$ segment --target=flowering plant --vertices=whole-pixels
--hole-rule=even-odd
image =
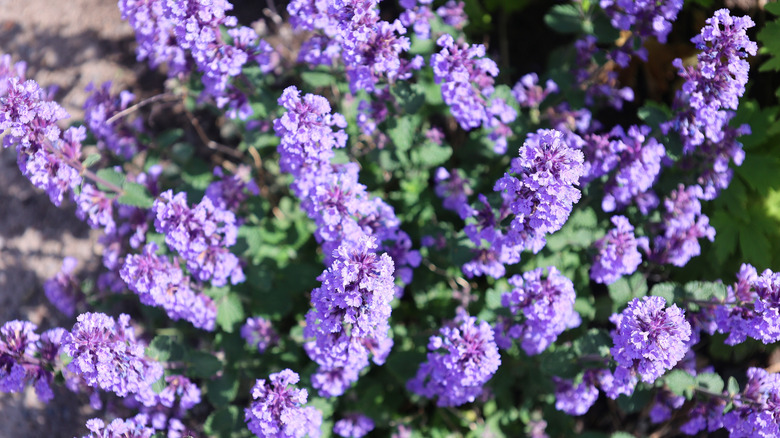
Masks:
[[[5,321],[0,329],[0,392],[20,392],[29,384],[43,402],[53,399],[52,384],[89,396],[92,406],[106,413],[86,423],[83,437],[217,436],[221,437],[418,436],[593,436],[726,430],[731,437],[775,436],[780,428],[780,374],[767,361],[780,338],[780,274],[770,270],[780,255],[780,215],[749,206],[777,198],[780,181],[765,176],[780,169],[771,141],[780,135],[776,101],[745,100],[752,60],[759,52],[751,16],[681,1],[575,1],[542,7],[548,34],[556,41],[549,59],[513,64],[507,35],[499,36],[497,46],[470,43],[480,32],[478,2],[418,0],[291,0],[283,17],[269,4],[270,26],[244,26],[228,0],[120,0],[117,7],[135,31],[137,60],[168,75],[163,93],[141,99],[108,83],[90,87],[83,124],[70,125],[53,92],[26,78],[25,64],[0,56],[0,125],[4,148],[16,150],[20,171],[56,205],[74,203],[78,217],[101,232],[103,270],[93,279],[80,278],[76,259],[64,259],[62,271],[44,285],[50,303],[75,321],[72,327],[41,331],[31,321]],[[670,43],[687,45],[693,55],[666,63],[677,84],[658,94],[635,82],[637,69],[658,63],[656,49]],[[762,70],[780,70],[780,6],[766,5]],[[709,13],[688,44],[676,33],[677,19]],[[520,1],[502,12],[531,17],[540,4]],[[517,70],[547,62],[548,68],[510,80]],[[151,123],[159,114],[150,108],[165,108],[166,124]]]

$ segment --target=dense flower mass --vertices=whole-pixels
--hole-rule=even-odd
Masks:
[[[617,327],[613,334],[614,347],[610,350],[618,366],[616,376],[621,369],[634,372],[645,382],[651,383],[681,360],[688,349],[687,343],[691,335],[691,326],[684,316],[683,311],[674,304],[665,309],[666,302],[662,297],[650,296],[642,299],[634,298],[620,314],[614,314],[611,319]]]
[[[28,321],[13,320],[5,323],[0,329],[0,392],[8,393],[19,392],[23,390],[28,383],[34,387],[37,396],[44,402],[50,401],[54,396],[51,387],[54,378],[52,369],[59,355],[61,341],[66,332],[60,328],[50,329],[39,336],[35,331],[38,326]]]
[[[611,221],[615,227],[603,238],[598,240],[594,245],[598,252],[595,257],[590,274],[591,279],[599,283],[608,284],[614,283],[617,279],[624,275],[629,275],[635,272],[642,260],[641,255],[638,250],[638,246],[646,246],[647,237],[641,237],[637,239],[634,235],[634,228],[624,216],[612,216]]]
[[[584,171],[582,152],[566,144],[563,134],[555,130],[540,130],[529,135],[520,150],[520,157],[512,160],[510,171],[496,182],[493,190],[501,192],[511,211],[515,216],[510,225],[509,238],[521,243],[525,248],[538,252],[545,244],[544,236],[560,229],[568,218],[573,204],[579,201],[581,194],[576,186]]]
[[[386,254],[378,255],[375,251],[377,245],[374,237],[363,236],[355,246],[342,245],[335,251],[333,264],[319,277],[323,286],[312,291],[312,309],[307,313],[304,335],[309,340],[305,345],[306,352],[320,367],[313,384],[322,395],[335,396],[342,394],[351,383],[357,380],[359,371],[368,366],[371,354],[375,363],[383,364],[394,342],[389,337],[390,301],[394,298],[393,275],[394,267],[392,259]]]
[[[335,423],[333,430],[336,435],[346,438],[362,438],[374,429],[375,425],[372,419],[362,414],[356,413],[352,413]]]
[[[241,336],[248,344],[258,349],[261,354],[268,348],[278,342],[279,337],[271,322],[261,317],[255,317],[253,318],[248,318],[241,329]]]
[[[162,193],[154,203],[153,210],[156,215],[155,226],[158,231],[165,234],[166,244],[180,254],[187,263],[187,267],[199,281],[209,281],[216,286],[222,286],[228,283],[237,284],[243,282],[245,278],[238,258],[227,249],[236,243],[237,229],[235,216],[232,212],[216,207],[209,197],[204,197],[199,204],[192,208],[188,206],[186,193],[180,192],[174,195],[172,189]]]
[[[653,36],[663,44],[672,28],[672,23],[676,20],[678,12],[682,9],[683,0],[675,0],[660,2],[653,0],[601,0],[600,5],[610,18],[612,25],[620,30],[629,30],[633,28],[641,37]]]
[[[431,399],[437,398],[437,406],[457,406],[473,401],[483,393],[483,386],[493,375],[499,367],[501,360],[494,338],[493,330],[486,321],[477,322],[477,318],[469,316],[462,310],[452,323],[440,329],[439,334],[429,337],[427,361],[421,364],[415,377],[407,382],[408,389],[420,395]]]
[[[542,279],[545,269],[539,268],[510,278],[509,283],[515,288],[510,292],[504,293],[501,298],[502,305],[510,309],[513,315],[520,319],[516,322],[500,322],[496,329],[500,347],[505,348],[511,347],[511,339],[520,339],[523,350],[530,355],[541,354],[565,329],[579,326],[580,318],[574,307],[576,295],[572,282],[553,266],[549,266],[547,278]]]
[[[102,420],[97,418],[91,419],[87,421],[86,426],[90,433],[81,438],[151,438],[155,433],[154,428],[146,426],[147,420],[144,415],[140,415],[126,420],[118,418],[107,424]]]
[[[127,395],[151,390],[151,385],[163,375],[163,367],[145,356],[145,346],[135,338],[134,330],[130,325],[130,317],[125,314],[120,315],[118,321],[107,315],[100,313],[84,313],[77,318],[77,322],[70,333],[63,340],[62,351],[73,359],[68,366],[68,370],[78,375],[90,386],[113,392],[122,397]]]
[[[63,261],[61,269],[55,276],[44,283],[44,290],[47,297],[52,304],[64,314],[70,317],[74,316],[78,303],[82,300],[83,296],[79,283],[73,274],[78,262],[74,257],[66,257]]]
[[[557,410],[576,416],[585,414],[596,401],[598,397],[599,392],[596,386],[596,374],[590,370],[585,372],[582,382],[575,384],[570,380],[554,377],[553,380],[556,386],[555,394],[556,398],[555,406]]]
[[[250,431],[261,438],[271,437],[288,438],[301,438],[305,436],[316,438],[320,436],[320,428],[322,421],[322,413],[314,407],[303,407],[308,398],[307,390],[289,386],[299,382],[299,375],[288,368],[278,373],[271,374],[268,380],[258,379],[251,392],[253,400],[249,408],[245,408],[245,420]]]
[[[468,196],[473,193],[468,180],[463,177],[458,169],[454,169],[448,172],[445,168],[441,167],[436,170],[434,177],[436,184],[435,193],[442,199],[444,208],[454,211],[463,219],[465,219],[474,213],[468,202]]]
[[[102,149],[107,149],[117,156],[130,160],[139,150],[139,143],[135,135],[142,127],[140,118],[131,123],[125,123],[124,119],[116,120],[109,124],[109,119],[128,108],[135,98],[134,94],[128,91],[121,91],[118,96],[111,94],[111,81],[103,83],[99,88],[91,84],[85,90],[91,93],[84,104],[85,122],[98,141],[97,146]]]
[[[685,266],[692,257],[698,256],[701,252],[701,247],[698,240],[703,237],[713,242],[715,235],[715,230],[709,223],[709,218],[702,213],[700,200],[703,196],[702,188],[698,186],[685,187],[681,185],[664,200],[665,212],[662,216],[662,221],[657,227],[661,229],[652,241],[652,250],[649,257],[658,263],[668,263],[677,266]]]

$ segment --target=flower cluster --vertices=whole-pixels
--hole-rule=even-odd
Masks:
[[[360,413],[351,413],[344,418],[338,421],[334,425],[333,432],[337,435],[346,438],[362,438],[374,429],[375,425],[372,419]]]
[[[475,209],[471,209],[473,221],[470,220],[464,229],[466,235],[476,247],[474,258],[462,266],[463,273],[469,278],[484,275],[488,275],[494,278],[502,278],[506,271],[505,265],[517,264],[520,260],[520,253],[523,249],[522,245],[507,238],[506,234],[498,224],[509,215],[508,208],[504,203],[497,214],[489,203],[485,195],[479,194],[478,199],[481,206]]]
[[[205,197],[209,198],[217,209],[226,210],[236,213],[244,202],[252,195],[257,196],[259,193],[259,189],[255,181],[251,179],[250,169],[246,166],[239,166],[234,174],[227,174],[219,167],[214,169],[214,175],[220,179],[213,182],[206,188]]]
[[[493,138],[495,152],[501,154],[506,152],[506,138],[512,133],[507,125],[517,118],[517,112],[501,98],[491,98],[494,90],[494,78],[498,73],[498,68],[494,61],[485,57],[485,48],[481,45],[470,45],[456,42],[450,34],[443,34],[436,42],[443,49],[432,56],[430,62],[434,72],[434,80],[441,85],[443,101],[450,107],[453,116],[463,129],[470,130],[481,126],[492,128],[497,135]]]
[[[610,134],[618,138],[610,148],[619,153],[619,161],[616,172],[610,178],[605,185],[604,189],[605,193],[602,203],[602,208],[606,213],[622,209],[635,200],[642,212],[646,213],[657,205],[657,201],[649,205],[640,199],[647,195],[653,198],[652,192],[648,192],[653,185],[661,169],[661,161],[666,155],[665,148],[652,137],[648,138],[651,130],[648,126],[631,126],[626,134],[621,127],[617,125]]]
[[[715,230],[709,223],[709,218],[701,212],[701,202],[699,201],[703,196],[702,188],[698,186],[691,186],[686,188],[681,185],[664,200],[665,213],[659,226],[662,230],[652,240],[653,246],[650,259],[660,264],[670,263],[676,266],[685,266],[692,257],[697,256],[702,252],[698,239],[705,237],[713,242],[715,235]]]
[[[305,436],[316,438],[320,436],[320,428],[322,421],[322,413],[313,407],[303,407],[308,398],[307,390],[287,386],[299,383],[299,375],[288,368],[280,372],[270,375],[268,381],[259,378],[252,389],[251,394],[254,400],[249,407],[245,409],[245,420],[250,431],[261,438],[271,437],[294,438],[301,438]]]
[[[134,331],[130,324],[130,316],[121,314],[118,321],[107,315],[100,313],[84,313],[79,316],[71,332],[63,338],[62,351],[73,359],[67,366],[68,370],[80,376],[87,385],[116,393],[120,398],[130,394],[151,391],[151,385],[162,377],[163,370],[160,364],[151,360],[145,356],[145,346],[135,338]]]
[[[86,426],[90,433],[81,438],[150,438],[156,433],[153,428],[146,426],[147,419],[144,415],[140,414],[133,418],[125,420],[118,418],[107,425],[103,420],[96,418],[91,419],[87,421]]]
[[[389,336],[390,301],[394,298],[393,275],[393,260],[386,254],[378,255],[374,252],[377,246],[375,238],[363,236],[355,246],[341,245],[334,254],[332,265],[319,277],[323,286],[312,291],[312,309],[307,313],[304,335],[309,341],[304,345],[308,354],[320,367],[313,379],[313,385],[324,396],[337,396],[342,394],[352,382],[357,380],[359,372],[369,364],[369,356],[373,355],[374,362],[380,365],[384,362],[393,344]]]
[[[5,323],[0,329],[0,392],[9,393],[22,391],[28,383],[34,387],[37,396],[44,402],[50,401],[54,396],[51,387],[54,378],[52,369],[59,355],[61,342],[66,333],[65,329],[57,328],[48,330],[39,335],[35,331],[38,326],[28,321],[13,320]]]
[[[53,305],[64,314],[70,317],[74,316],[77,306],[83,299],[83,294],[78,281],[73,274],[78,262],[74,257],[66,257],[63,261],[61,269],[55,276],[44,283],[44,291],[46,296]]]
[[[135,394],[134,398],[125,398],[125,405],[132,408],[137,408],[149,421],[152,428],[156,430],[167,430],[167,436],[173,438],[187,438],[187,429],[182,420],[185,414],[193,407],[201,402],[201,389],[189,379],[180,375],[169,375],[165,377],[166,386],[159,394],[152,391]]]
[[[676,105],[680,110],[673,121],[666,125],[679,131],[683,140],[685,152],[691,152],[707,139],[717,143],[724,139],[725,128],[737,109],[739,98],[743,95],[748,77],[749,65],[745,58],[749,55],[756,55],[757,45],[748,38],[746,30],[754,26],[754,22],[748,17],[732,17],[727,9],[721,9],[706,21],[707,25],[702,29],[701,33],[691,40],[702,52],[697,56],[698,67],[685,67],[681,59],[675,59],[674,63],[685,82],[676,97]]]
[[[597,380],[597,373],[592,370],[587,370],[584,374],[582,381],[577,384],[570,380],[564,379],[554,376],[553,381],[556,387],[555,392],[556,401],[555,405],[556,409],[574,416],[584,415],[597,400],[599,392],[596,386]]]
[[[691,334],[691,326],[684,316],[683,311],[674,304],[665,309],[666,302],[662,297],[650,296],[642,299],[634,298],[620,314],[614,314],[610,319],[617,327],[613,334],[614,347],[610,350],[618,366],[615,376],[628,372],[637,374],[642,381],[651,383],[672,367],[685,356]]]
[[[737,281],[734,285],[727,288],[727,295],[724,303],[719,304],[715,309],[715,319],[718,331],[729,335],[725,342],[729,345],[735,345],[744,342],[747,337],[759,340],[766,344],[776,343],[780,338],[780,274],[775,273],[770,270],[766,270],[759,276],[755,268],[748,264],[743,264],[737,276]]]
[[[511,222],[508,238],[537,253],[545,244],[544,236],[560,229],[568,218],[574,203],[579,201],[581,194],[576,186],[584,171],[582,152],[567,145],[562,132],[554,130],[540,130],[529,135],[520,150],[520,157],[512,160],[510,171],[496,182],[494,190],[500,192],[511,211],[515,216]]]
[[[468,180],[461,176],[461,171],[454,169],[448,172],[445,168],[441,167],[436,170],[434,177],[436,183],[435,190],[436,195],[443,199],[443,207],[449,210],[455,211],[463,220],[473,215],[473,209],[469,206],[468,197],[473,193]]]
[[[135,135],[142,130],[142,120],[138,117],[133,123],[124,123],[124,119],[108,122],[111,118],[129,107],[130,103],[135,99],[135,95],[128,91],[121,91],[117,97],[110,93],[112,83],[109,81],[96,88],[92,83],[84,90],[91,93],[84,104],[84,120],[87,126],[97,139],[97,146],[101,149],[107,149],[120,158],[130,159],[139,151],[140,145]]]
[[[261,71],[267,72],[273,68],[271,57],[272,49],[268,43],[260,39],[255,31],[245,26],[239,26],[236,18],[225,14],[234,7],[226,0],[203,1],[199,0],[119,0],[119,8],[123,17],[133,27],[138,44],[137,57],[139,61],[147,59],[153,67],[167,63],[170,77],[189,73],[195,68],[202,73],[205,95],[213,97],[218,107],[227,109],[227,114],[233,118],[246,119],[252,112],[248,99],[240,89],[231,83],[232,78],[240,75],[244,66],[254,63],[260,66]],[[223,26],[231,41],[227,43],[222,34]]]
[[[595,242],[594,246],[599,252],[594,258],[590,274],[591,279],[598,283],[607,284],[613,283],[622,276],[633,274],[642,261],[642,257],[638,250],[638,246],[647,246],[647,237],[641,237],[637,239],[634,235],[634,228],[625,216],[612,216],[611,221],[615,228],[609,231],[605,237]]]
[[[166,256],[156,255],[158,248],[155,242],[151,242],[145,246],[141,254],[128,255],[120,272],[121,278],[133,292],[137,294],[143,304],[163,308],[171,319],[176,320],[183,319],[189,321],[196,327],[208,330],[214,329],[217,312],[216,305],[211,298],[201,293],[194,292],[189,284],[189,277],[185,276],[177,262],[172,264]]]
[[[260,353],[263,353],[266,349],[275,344],[279,341],[279,337],[271,322],[261,317],[255,317],[251,318],[248,318],[240,331],[242,338],[250,345],[258,349]]]
[[[153,207],[156,216],[155,225],[158,232],[165,234],[166,244],[180,254],[187,263],[187,267],[199,281],[209,281],[216,286],[223,286],[228,283],[237,284],[243,282],[245,278],[238,258],[227,249],[236,243],[237,230],[235,215],[229,211],[216,207],[209,197],[204,197],[199,204],[192,208],[188,206],[186,193],[180,192],[174,195],[171,189],[160,195],[155,201]]]
[[[511,313],[521,317],[520,322],[502,321],[496,326],[497,338],[500,346],[505,349],[511,347],[511,339],[521,339],[521,345],[526,354],[533,355],[543,352],[566,329],[578,326],[582,320],[574,309],[576,295],[572,282],[554,267],[547,267],[548,274],[546,279],[542,279],[545,269],[538,268],[520,275],[515,275],[508,280],[514,288],[511,292],[505,293],[501,296],[502,305],[510,309]]]
[[[545,82],[545,86],[543,89],[538,83],[539,79],[537,73],[530,73],[521,77],[512,90],[512,94],[522,108],[538,108],[539,106],[549,94],[558,93],[558,86],[553,80],[549,79]]]
[[[672,28],[672,23],[676,20],[677,16],[683,5],[683,0],[676,0],[661,2],[653,0],[601,0],[600,5],[606,12],[615,28],[627,31],[633,29],[641,38],[652,36],[663,44]]]
[[[483,391],[483,386],[493,375],[499,367],[501,360],[494,338],[493,330],[486,321],[477,322],[477,318],[469,316],[461,310],[455,320],[450,325],[440,328],[438,336],[430,336],[428,347],[427,362],[422,363],[415,377],[407,382],[408,389],[417,394],[431,399],[437,397],[437,406],[458,406],[475,400]]]

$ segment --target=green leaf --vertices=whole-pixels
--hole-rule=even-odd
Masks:
[[[101,155],[98,153],[94,153],[87,155],[87,157],[82,161],[82,165],[84,168],[88,168],[99,161],[101,159]]]
[[[387,132],[389,137],[399,151],[405,151],[411,148],[415,137],[417,125],[411,116],[405,116],[400,118],[392,119],[390,123],[390,126]]]
[[[636,273],[629,277],[622,277],[612,284],[608,286],[609,294],[613,302],[613,311],[617,311],[622,308],[633,299],[645,296],[648,289],[646,281],[640,273]]]
[[[446,162],[452,155],[452,149],[447,146],[441,146],[429,141],[428,141],[410,151],[410,157],[413,163],[425,168],[430,168],[438,166]]]
[[[115,190],[114,187],[118,187],[122,188],[126,176],[112,168],[104,168],[106,169],[101,169],[96,172],[97,177],[101,180],[115,186],[111,187],[98,181],[97,184],[99,189],[103,191],[109,191],[114,192]]]
[[[415,114],[422,106],[425,102],[425,95],[420,86],[416,84],[411,84],[404,81],[399,81],[391,89],[391,93],[395,96],[397,100],[401,105],[405,114]]]
[[[571,347],[553,346],[541,355],[541,365],[543,370],[548,374],[565,378],[574,378],[580,370],[580,365],[576,363],[576,355]]]
[[[768,59],[759,67],[759,71],[780,71],[780,19],[776,19],[775,21],[766,23],[763,29],[758,33],[757,38],[762,44],[759,53],[769,55]],[[775,4],[767,4],[766,9],[776,14],[780,13],[780,8]]]
[[[589,330],[586,334],[573,342],[573,349],[575,354],[580,357],[585,356],[597,356],[603,358],[610,356],[610,349],[612,345],[612,338],[606,330],[593,328]]]
[[[117,202],[126,205],[148,209],[152,207],[154,201],[144,185],[126,181],[123,185],[124,194],[117,199]]]
[[[651,391],[638,387],[630,396],[622,395],[616,400],[617,405],[626,413],[635,413],[640,411],[647,405],[651,398]]]
[[[650,101],[638,109],[637,114],[640,119],[648,125],[654,128],[658,127],[664,122],[668,121],[672,115],[671,110],[666,105]]]
[[[157,335],[152,341],[147,348],[146,351],[147,356],[158,361],[164,362],[169,361],[178,361],[182,359],[184,355],[184,351],[180,342],[171,336]]]
[[[728,380],[727,386],[728,394],[732,396],[737,394],[740,392],[740,388],[738,383],[736,379],[732,376],[728,378]]]
[[[310,86],[317,88],[327,87],[336,83],[335,79],[333,75],[329,73],[317,71],[308,71],[301,73],[301,78],[304,82]]]
[[[234,436],[233,432],[243,426],[243,422],[240,413],[239,407],[235,406],[228,406],[228,407],[216,410],[209,415],[204,424],[204,432],[210,436],[217,436],[221,438],[229,438]]]
[[[620,432],[615,432],[610,435],[610,438],[635,438],[635,435],[629,433],[624,431],[618,431]]]
[[[717,393],[721,393],[724,388],[724,382],[720,375],[713,373],[702,373],[697,375],[695,380],[697,385],[710,391]]]
[[[578,33],[582,31],[584,27],[585,20],[577,6],[571,4],[555,5],[544,17],[545,23],[552,29],[560,33]]]
[[[212,405],[216,407],[220,407],[228,405],[236,398],[239,386],[239,381],[235,373],[229,372],[225,372],[220,378],[209,380],[206,385],[206,395]]]
[[[207,378],[212,376],[222,369],[222,363],[218,358],[211,354],[203,351],[190,351],[187,356],[187,361],[190,365],[187,370],[189,375],[199,378]]]
[[[685,395],[689,400],[693,394],[693,390],[696,385],[696,379],[687,372],[679,369],[673,369],[663,377],[665,384],[671,391],[677,395]]]
[[[713,282],[700,282],[696,281],[687,283],[684,285],[684,289],[687,295],[699,301],[709,301],[714,298],[715,299],[722,300],[726,298],[727,293],[726,286],[721,283]]]
[[[156,381],[152,384],[152,390],[157,394],[161,393],[166,387],[167,385],[166,386],[165,376],[163,375]]]
[[[232,333],[235,325],[245,320],[245,315],[240,298],[236,293],[229,293],[224,300],[220,303],[218,308],[216,322],[218,326],[228,333]]]
[[[668,305],[675,302],[675,298],[678,293],[679,295],[679,287],[676,283],[667,282],[665,283],[659,283],[653,286],[650,292],[650,295],[657,296],[664,298]]]

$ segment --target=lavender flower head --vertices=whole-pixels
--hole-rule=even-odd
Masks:
[[[600,5],[610,19],[613,26],[621,30],[629,30],[633,27],[636,32],[642,37],[654,36],[660,43],[665,43],[667,36],[672,28],[672,23],[676,20],[678,12],[682,9],[683,0],[675,0],[659,2],[655,0],[601,0]]]
[[[723,427],[729,431],[729,436],[739,438],[764,437],[768,438],[780,435],[780,414],[778,408],[780,401],[780,374],[775,373],[769,374],[764,369],[750,367],[747,372],[748,381],[741,393],[737,395],[734,401],[734,408],[723,416]]]
[[[73,359],[67,366],[68,370],[82,377],[88,386],[114,392],[122,398],[128,394],[146,391],[162,376],[163,372],[161,365],[145,357],[145,346],[136,340],[129,316],[123,313],[117,321],[107,315],[100,313],[84,313],[77,318],[77,323],[63,341],[63,351]]]
[[[437,406],[458,406],[472,401],[483,392],[483,386],[493,375],[499,367],[501,360],[494,338],[493,330],[486,321],[477,322],[477,318],[468,316],[462,309],[452,324],[441,328],[438,336],[430,336],[428,347],[427,362],[421,364],[415,377],[407,382],[407,388],[414,393],[429,398],[438,397]]]
[[[436,170],[434,178],[436,184],[435,189],[436,195],[443,199],[443,208],[454,211],[464,220],[468,217],[475,213],[468,203],[468,196],[473,193],[468,180],[461,175],[461,171],[454,169],[448,172],[445,168],[441,167]]]
[[[74,315],[78,303],[82,300],[83,296],[78,280],[73,274],[78,262],[74,257],[66,257],[63,261],[61,269],[55,276],[44,283],[44,292],[51,303],[64,314],[70,317]]]
[[[584,415],[597,400],[599,392],[596,386],[597,381],[596,374],[593,370],[586,370],[582,382],[575,385],[573,381],[554,376],[553,381],[556,387],[555,392],[556,403],[555,404],[556,409],[574,416]]]
[[[684,357],[688,347],[687,343],[691,335],[691,327],[684,316],[684,312],[674,304],[665,309],[666,302],[662,297],[648,296],[641,299],[634,298],[620,314],[614,314],[611,319],[618,327],[612,334],[614,345],[610,351],[618,365],[618,370],[623,369],[636,372],[643,382],[652,383]]]
[[[154,428],[146,426],[147,420],[144,415],[137,415],[136,417],[125,420],[117,418],[107,425],[103,420],[96,418],[91,419],[87,421],[86,426],[90,433],[81,438],[151,438],[156,432]]]
[[[240,332],[243,339],[249,344],[255,347],[262,353],[268,348],[278,342],[279,337],[271,322],[261,317],[254,317],[247,319]]]
[[[590,276],[596,283],[612,284],[622,276],[632,274],[643,260],[637,246],[647,246],[647,237],[641,237],[637,239],[634,235],[634,228],[625,216],[612,216],[611,221],[615,227],[607,233],[607,235],[594,243],[594,247],[598,250],[598,254],[595,256]]]
[[[368,365],[368,358],[371,353],[375,363],[382,365],[393,343],[388,334],[389,328],[388,320],[391,312],[390,303],[394,297],[393,260],[386,254],[378,255],[374,252],[377,245],[374,237],[363,236],[355,245],[345,241],[334,253],[334,260],[329,268],[319,277],[323,286],[312,291],[311,299],[313,307],[307,314],[304,336],[311,340],[304,345],[309,356],[321,366],[318,372],[323,377],[333,370],[350,378],[338,379],[330,386],[330,379],[316,378],[314,384],[321,394],[329,396],[340,395],[346,388],[344,384],[357,378],[357,372]]]
[[[288,386],[298,383],[300,379],[298,374],[288,368],[278,373],[271,374],[268,381],[259,378],[252,389],[252,396],[254,400],[249,407],[245,409],[245,420],[250,431],[259,437],[301,438],[307,435],[312,438],[320,437],[320,428],[322,421],[322,413],[314,407],[303,407],[309,397],[306,390]]]
[[[521,346],[528,355],[534,355],[543,352],[566,329],[578,326],[581,320],[574,308],[576,296],[572,282],[553,266],[549,266],[547,279],[542,279],[545,269],[539,268],[526,272],[522,276],[516,275],[509,279],[509,283],[516,288],[502,295],[502,305],[509,308],[513,315],[521,316],[521,322],[514,324],[499,323],[496,331],[503,334],[499,337],[502,347],[508,348],[511,344],[509,339],[521,339]]]
[[[512,90],[512,95],[523,108],[538,108],[539,106],[549,94],[558,92],[558,87],[556,83],[548,78],[543,89],[538,83],[539,79],[537,73],[530,73],[521,77]]]
[[[360,413],[351,413],[344,418],[338,421],[334,425],[333,432],[337,435],[346,438],[362,438],[374,429],[375,425],[372,419]]]
[[[510,237],[537,252],[544,244],[544,235],[559,230],[563,225],[571,212],[573,204],[579,201],[581,192],[575,187],[584,172],[582,152],[571,147],[565,143],[564,135],[558,130],[540,130],[535,133],[530,134],[520,149],[520,157],[512,160],[510,170],[514,175],[507,173],[495,183],[494,190],[502,193],[505,201],[514,215],[510,227]]]
[[[653,248],[649,258],[658,263],[669,263],[680,267],[685,266],[692,257],[697,256],[701,253],[701,247],[697,239],[704,237],[713,242],[716,231],[709,223],[709,218],[701,212],[701,204],[700,200],[703,196],[703,189],[699,186],[686,187],[679,185],[664,201],[665,212],[662,217],[662,222],[658,225],[662,230],[653,238]]]

